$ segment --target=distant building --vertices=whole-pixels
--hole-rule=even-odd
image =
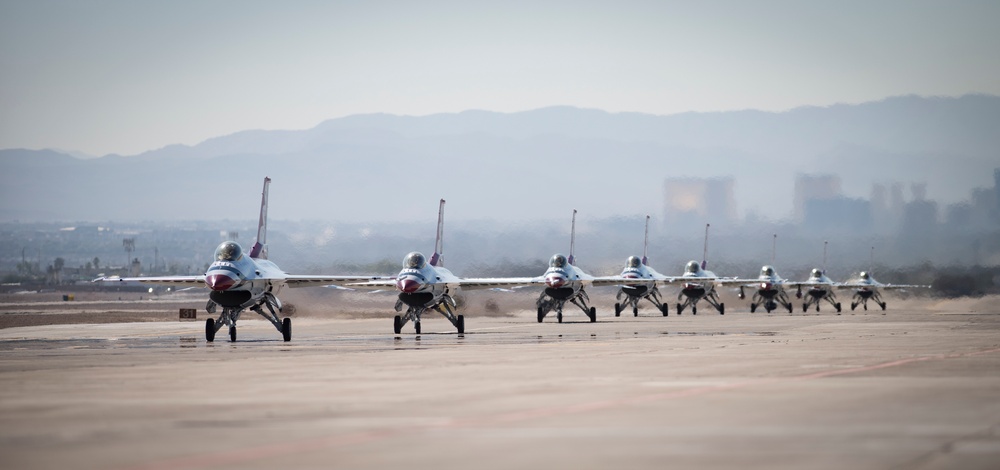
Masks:
[[[873,228],[873,219],[870,201],[862,199],[855,199],[840,197],[832,199],[811,199],[806,201],[805,205],[803,222],[807,230],[826,233],[870,232]]]
[[[804,222],[806,217],[806,206],[810,201],[817,200],[835,200],[843,197],[842,193],[840,177],[835,175],[814,175],[800,174],[796,176],[794,192],[793,207],[793,217],[796,222]]]
[[[734,193],[735,181],[732,177],[724,178],[667,178],[664,183],[665,195],[664,221],[669,225],[688,224],[700,225],[706,223],[718,224],[723,223],[734,223],[737,219],[737,210]]]

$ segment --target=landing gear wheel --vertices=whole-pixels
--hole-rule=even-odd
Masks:
[[[464,315],[459,315],[458,314],[456,323],[457,331],[460,334],[464,334]]]
[[[538,323],[542,323],[545,315],[545,313],[541,307],[538,307],[537,312],[537,321]]]
[[[682,312],[682,306],[679,302],[676,306],[677,315],[680,315]]]
[[[394,326],[393,326],[395,335],[396,334],[401,334],[402,322],[401,316],[397,315],[394,318]]]
[[[207,342],[213,342],[216,333],[215,320],[209,317],[206,322],[206,338]]]
[[[596,322],[596,307],[591,307],[589,310],[588,315],[590,319],[591,324],[592,323]]]
[[[562,312],[557,312],[557,322],[562,324],[563,318]]]
[[[725,313],[725,305],[724,303],[720,303],[719,306],[719,311],[720,315],[724,315]]]
[[[661,312],[663,316],[668,316],[668,308],[667,304],[662,304],[661,307]]]
[[[887,304],[886,302],[882,302],[884,303],[881,303],[881,308],[884,312],[886,309]]]
[[[291,339],[291,319],[287,317],[282,320],[282,330],[283,340],[288,343]]]
[[[863,305],[863,308],[866,312],[867,310],[867,305],[865,302]]]
[[[807,304],[803,304],[802,309],[803,312],[806,312],[808,308],[808,305]]]
[[[750,312],[753,313],[756,311],[757,305],[752,303],[750,306]]]
[[[841,312],[841,302],[840,304],[839,302],[835,304],[836,311],[839,313]]]
[[[615,317],[619,317],[622,309],[621,308],[621,304],[617,303],[615,303],[614,308],[615,313]]]
[[[791,303],[789,302],[787,305],[788,314],[793,312],[793,307]]]
[[[820,311],[820,307],[818,302],[817,302],[815,310],[817,311],[815,312],[819,312]]]
[[[232,343],[236,341],[237,333],[236,326],[232,324],[229,328],[229,335]]]
[[[851,305],[851,310],[854,311],[857,305],[856,303],[852,302]]]
[[[415,322],[414,325],[415,329],[415,333],[419,335],[420,333],[421,335],[421,326],[420,322]]]
[[[634,317],[637,317],[638,315],[638,309],[637,307],[633,307],[633,313]]]
[[[696,315],[697,313],[697,308],[696,306],[692,306],[692,315]]]

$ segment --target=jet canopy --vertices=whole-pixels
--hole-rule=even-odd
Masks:
[[[219,245],[215,253],[215,259],[218,261],[236,261],[242,257],[242,249],[239,244],[233,241],[226,241]]]
[[[641,264],[641,260],[639,257],[635,256],[630,256],[627,260],[627,266],[631,268],[638,268]]]
[[[822,272],[820,269],[816,268],[814,268],[811,272],[811,277],[814,278],[819,278],[822,276]]]
[[[687,263],[685,267],[685,271],[686,273],[695,274],[699,272],[700,270],[700,266],[698,262],[693,260]]]
[[[403,268],[414,269],[422,269],[426,264],[426,258],[421,253],[417,252],[411,252],[404,257],[403,264]]]
[[[567,259],[564,255],[560,254],[556,254],[551,257],[549,264],[549,267],[558,268],[564,268],[568,263]]]
[[[865,280],[869,280],[870,278],[870,277],[869,273],[865,272],[861,272],[859,276],[860,276],[861,279]]]
[[[775,271],[773,267],[769,266],[763,266],[761,269],[761,276],[771,277],[775,275]]]

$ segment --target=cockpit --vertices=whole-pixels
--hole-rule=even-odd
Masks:
[[[226,241],[219,245],[215,253],[215,259],[218,261],[227,261],[231,262],[240,259],[242,256],[242,250],[239,244],[233,241]]]
[[[422,269],[426,264],[426,258],[421,253],[417,252],[411,252],[404,257],[403,263],[403,267],[409,269]]]
[[[700,266],[697,261],[692,260],[687,263],[685,267],[685,271],[686,273],[695,274],[699,272],[700,270]]]
[[[627,267],[632,268],[638,268],[641,264],[641,260],[639,257],[635,256],[630,256],[627,261]]]
[[[814,278],[820,278],[822,275],[822,271],[819,269],[813,269],[811,272],[811,277]]]
[[[861,272],[860,275],[859,275],[862,280],[869,280],[870,278],[870,277],[869,273],[865,272]]]
[[[775,275],[775,271],[773,267],[769,266],[763,266],[761,269],[761,274],[759,274],[763,277],[771,277]]]
[[[564,268],[568,264],[567,259],[564,255],[560,254],[556,254],[551,258],[549,263],[549,267],[556,268]]]

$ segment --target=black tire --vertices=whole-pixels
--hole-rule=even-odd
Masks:
[[[864,311],[865,311],[869,310],[867,308],[867,304],[865,303],[864,302],[863,307]]]
[[[835,304],[836,311],[839,313],[841,312],[842,306],[839,302]]]
[[[856,307],[856,303],[852,302],[851,305],[851,310],[854,311]]]
[[[633,313],[634,317],[637,317],[638,315],[638,309],[637,307],[633,307]]]
[[[793,307],[791,303],[789,302],[787,305],[788,314],[789,313],[793,313]]]
[[[720,315],[724,315],[725,313],[725,305],[724,303],[720,303],[719,306],[719,311]]]
[[[231,341],[231,342],[235,342],[237,337],[237,333],[236,326],[232,324],[229,328],[229,334]]]
[[[881,304],[881,308],[884,312],[886,310],[887,304],[888,303],[884,302],[882,303]]]
[[[614,308],[615,313],[615,317],[619,317],[622,309],[621,308],[621,304],[619,303],[615,303]]]
[[[291,332],[291,319],[286,317],[282,322],[282,333],[284,342],[289,342],[291,339],[292,330]]]
[[[807,304],[803,304],[802,309],[803,312],[806,312],[808,308]]]
[[[415,333],[419,335],[420,333],[421,335],[421,325],[419,321],[415,322],[414,323]]]
[[[395,335],[396,334],[401,334],[402,322],[401,316],[397,315],[394,318],[394,324],[393,326]]]
[[[457,331],[460,334],[464,334],[464,329],[465,331],[464,324],[464,315],[459,315],[458,314],[456,323]]]
[[[696,315],[697,313],[697,308],[694,304],[692,307],[692,315]]]
[[[757,305],[752,303],[750,306],[750,312],[753,313],[756,311]]]
[[[682,312],[682,304],[678,303],[677,305],[676,303],[676,309],[677,315],[680,315]]]
[[[206,338],[207,342],[213,342],[215,335],[216,331],[215,324],[215,320],[211,318],[206,320]]]
[[[541,307],[538,307],[537,314],[537,321],[538,323],[542,323],[545,316],[545,313]]]
[[[589,310],[588,315],[590,319],[591,324],[592,323],[596,322],[596,307],[591,307]]]
[[[557,312],[557,322],[562,324],[563,318],[562,312]]]
[[[818,302],[817,302],[815,310],[817,312],[821,311],[820,310],[820,306]]]
[[[661,309],[660,307],[661,312],[664,317],[668,316],[668,305],[666,304],[661,304]]]

